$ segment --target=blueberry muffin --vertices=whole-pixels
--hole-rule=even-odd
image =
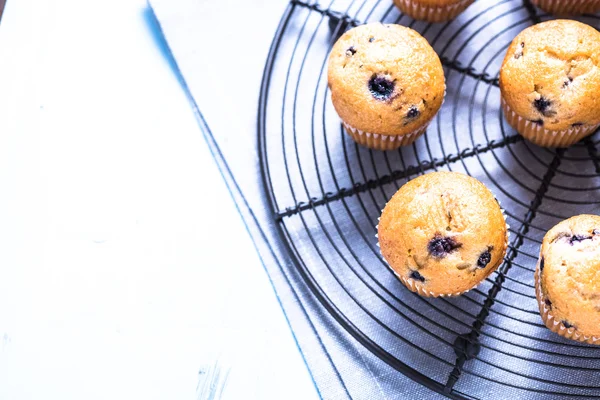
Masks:
[[[561,15],[571,15],[589,13],[595,13],[600,11],[600,0],[531,0],[532,3],[543,10],[550,13]]]
[[[433,172],[414,179],[402,186],[386,205],[382,213],[378,227],[379,246],[383,257],[404,285],[423,296],[448,296],[459,295],[475,287],[501,264],[507,248],[508,232],[503,212],[493,194],[479,180],[463,174],[451,172]]]
[[[500,85],[503,111],[506,119],[521,135],[538,145],[549,147],[566,147],[593,133],[600,124],[600,32],[589,26],[576,21],[566,20],[554,20],[537,24],[522,31],[513,41],[509,47],[500,72]]]
[[[546,326],[554,332],[567,338],[591,344],[600,344],[600,215],[580,215],[562,221],[547,232],[544,238],[535,275],[536,281],[536,293],[541,315]]]
[[[359,144],[375,149],[389,150],[410,144],[425,131],[427,125],[441,107],[445,91],[444,74],[439,58],[425,39],[412,29],[392,24],[373,23],[357,27],[346,32],[334,45],[329,58],[328,71],[328,80],[333,104],[345,127],[348,134]]]
[[[443,22],[453,19],[466,9],[469,5],[473,3],[473,0],[393,0],[395,5],[405,14],[415,19],[431,22]]]

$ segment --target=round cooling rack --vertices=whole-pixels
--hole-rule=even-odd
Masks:
[[[534,288],[534,271],[543,234],[561,220],[580,213],[600,213],[600,162],[598,133],[567,149],[543,149],[523,140],[504,120],[500,110],[499,69],[508,45],[521,30],[535,23],[554,18],[535,9],[528,0],[478,0],[454,21],[440,25],[419,22],[401,14],[389,0],[335,0],[324,3],[292,1],[284,13],[270,50],[261,89],[258,127],[262,173],[278,232],[298,272],[317,299],[345,331],[393,368],[426,386],[453,398],[573,398],[600,398],[600,346],[590,346],[561,338],[545,328],[539,315]],[[375,237],[377,220],[387,200],[409,179],[433,170],[450,170],[466,173],[484,182],[505,208],[511,234],[509,250],[501,267],[478,287],[457,298],[422,298],[406,289],[383,262]],[[357,146],[344,131],[330,101],[326,73],[327,59],[331,46],[344,31],[359,24],[378,21],[401,24],[419,31],[437,51],[445,68],[447,93],[444,105],[427,130],[413,145],[395,151],[379,152]],[[599,15],[587,15],[577,18],[596,28],[600,27]]]

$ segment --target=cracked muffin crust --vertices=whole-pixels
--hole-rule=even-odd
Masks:
[[[547,12],[559,15],[571,15],[589,13],[595,13],[600,11],[600,0],[531,0],[532,3],[541,9]]]
[[[541,315],[545,324],[550,330],[568,338],[593,344],[600,344],[600,216],[592,215],[579,215],[561,222],[548,231],[544,237],[536,271],[536,293]]]
[[[383,210],[378,227],[379,243],[382,255],[401,281],[411,290],[425,296],[435,296],[458,295],[474,287],[496,269],[501,263],[506,251],[508,236],[507,227],[503,213],[496,199],[483,183],[472,177],[454,172],[434,172],[415,178],[407,183],[392,197]]]
[[[431,22],[442,22],[452,20],[465,10],[475,0],[393,0],[395,5],[405,14],[415,19]]]
[[[550,147],[566,147],[592,133],[600,125],[600,98],[597,94],[600,90],[600,32],[589,26],[576,21],[564,20],[554,20],[538,24],[521,31],[509,46],[500,71],[500,86],[503,110],[507,120],[522,136],[539,145]]]
[[[347,131],[358,143],[375,149],[388,150],[411,143],[424,132],[427,125],[441,107],[445,90],[444,72],[438,56],[424,38],[412,29],[392,24],[373,23],[356,27],[350,30],[340,37],[333,47],[329,57],[328,72],[328,81],[333,104]]]

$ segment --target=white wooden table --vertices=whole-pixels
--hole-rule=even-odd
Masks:
[[[200,373],[218,357],[231,368],[224,399],[308,399],[318,397],[265,273],[204,142],[190,108],[167,59],[145,0],[8,0],[0,32],[0,399],[195,399]]]

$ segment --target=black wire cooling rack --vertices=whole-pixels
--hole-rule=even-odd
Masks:
[[[553,17],[536,10],[528,0],[478,0],[456,20],[445,24],[431,24],[415,21],[399,12],[389,0],[335,0],[326,5],[293,0],[286,9],[272,43],[263,78],[259,108],[259,144],[262,173],[280,238],[291,255],[291,262],[319,302],[349,334],[390,366],[429,388],[453,398],[562,397],[600,398],[600,348],[566,340],[546,330],[539,316],[534,289],[534,270],[543,234],[556,223],[575,214],[600,212],[600,157],[597,150],[600,137],[598,133],[567,149],[543,149],[525,141],[504,121],[500,109],[498,72],[507,47],[518,32],[530,25]],[[480,179],[493,191],[506,211],[512,239],[503,265],[481,285],[459,298],[424,299],[405,289],[385,265],[376,245],[375,226],[381,210],[393,193],[410,178],[435,170],[461,171]],[[359,147],[344,132],[329,99],[326,74],[327,58],[330,48],[342,32],[359,24],[376,21],[396,23],[411,27],[425,36],[440,56],[445,69],[447,88],[446,102],[423,136],[414,145],[395,151],[381,152]],[[586,15],[576,19],[599,28],[600,15]]]

